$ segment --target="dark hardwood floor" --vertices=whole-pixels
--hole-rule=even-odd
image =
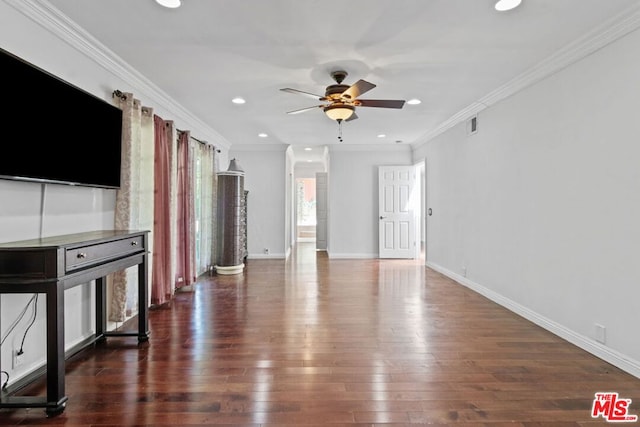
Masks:
[[[243,275],[202,277],[191,292],[179,292],[170,304],[150,311],[150,342],[138,346],[136,338],[112,338],[73,357],[67,364],[66,389],[69,399],[64,413],[48,419],[41,409],[0,410],[0,425],[103,426],[402,426],[419,424],[469,426],[585,426],[610,425],[602,418],[590,417],[595,392],[618,392],[621,398],[632,399],[630,414],[640,414],[640,380],[587,353],[413,260],[330,260],[313,249],[313,243],[303,243],[290,260],[250,260]],[[38,382],[23,390],[24,394],[44,393],[43,384]]]

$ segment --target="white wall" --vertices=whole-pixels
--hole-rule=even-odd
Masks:
[[[316,162],[296,161],[294,168],[294,178],[315,178],[317,172],[326,172],[326,168],[324,164],[320,162]]]
[[[344,145],[330,148],[329,195],[329,256],[335,258],[374,258],[378,256],[378,180],[377,169],[379,165],[411,165],[411,151],[409,146],[380,146],[376,148]],[[291,236],[287,234],[287,208],[291,200],[287,199],[287,191],[291,191],[288,178],[292,171],[290,161],[284,146],[246,145],[242,144],[232,148],[229,154],[230,158],[236,157],[245,171],[245,189],[249,190],[248,205],[248,242],[249,258],[285,258],[291,242]],[[264,248],[269,248],[269,254],[264,254]]]
[[[164,119],[173,120],[178,128],[191,130],[193,136],[213,143],[221,149],[223,158],[227,155],[228,144],[214,131],[204,127],[198,119],[190,116],[163,94],[153,92],[152,88],[142,77],[126,66],[121,68],[118,58],[108,56],[99,64],[95,59],[101,55],[91,51],[91,42],[81,45],[82,51],[76,49],[69,38],[72,31],[54,34],[16,10],[6,2],[0,2],[0,47],[65,80],[111,103],[112,91],[118,89],[139,96],[143,104],[150,107]],[[62,185],[30,183],[0,180],[0,242],[5,242],[100,229],[113,229],[116,191]],[[14,369],[12,365],[12,349],[19,345],[28,322],[28,315],[7,339],[0,350],[0,368],[9,372],[12,383],[45,362],[45,313],[44,298],[39,298],[37,318],[25,341],[24,364]],[[93,286],[84,285],[65,291],[65,342],[67,349],[93,334]],[[5,294],[0,296],[0,330],[3,337],[25,306],[31,295]],[[0,141],[5,145],[26,142],[24,141]],[[70,119],[68,131],[77,131]],[[25,96],[32,95],[25,89]],[[38,104],[34,101],[34,112]]]
[[[467,136],[464,124],[459,125],[415,151],[414,159],[426,158],[427,208],[434,209],[427,226],[427,258],[428,264],[485,294],[586,349],[640,377],[640,340],[635,338],[640,320],[640,271],[637,264],[640,251],[640,143],[637,124],[640,110],[640,56],[632,54],[640,49],[640,32],[636,31],[541,82],[481,112],[478,117],[478,134]],[[595,342],[595,324],[606,326],[606,345]]]
[[[401,145],[372,147],[341,145],[332,145],[330,149],[329,188],[329,242],[328,255],[333,258],[376,258],[378,254],[378,165],[412,165],[410,146]]]
[[[248,190],[247,215],[247,245],[250,259],[254,258],[285,258],[286,235],[285,231],[286,205],[286,176],[288,172],[286,165],[286,145],[252,145],[248,144],[235,147],[229,152],[230,158],[236,158],[245,172],[244,187]],[[265,248],[269,248],[269,254],[265,253]]]

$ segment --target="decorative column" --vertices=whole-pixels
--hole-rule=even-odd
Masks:
[[[229,275],[242,273],[244,268],[244,248],[242,234],[244,229],[242,215],[244,200],[244,172],[239,166],[235,159],[232,159],[228,171],[217,172],[217,226],[216,263],[215,267],[218,274]]]

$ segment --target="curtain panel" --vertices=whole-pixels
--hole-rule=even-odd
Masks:
[[[194,197],[195,185],[193,159],[194,142],[190,137],[190,131],[178,131],[177,192],[177,215],[176,266],[175,285],[176,289],[194,284],[196,278],[195,257],[195,243],[196,239],[195,228],[195,212]]]
[[[198,227],[197,232],[199,236],[198,246],[196,271],[198,275],[207,271],[214,263],[213,253],[214,243],[214,204],[217,181],[214,170],[215,148],[211,145],[197,141],[194,145],[195,149],[195,162],[199,167],[196,168],[197,174],[196,179],[200,184],[197,190],[199,197],[197,198],[196,213]]]
[[[204,272],[214,263],[215,249],[216,172],[218,168],[215,147],[198,141],[190,136],[190,132],[177,130],[172,122],[153,114],[153,109],[143,106],[132,94],[115,91],[114,96],[115,102],[123,111],[123,126],[121,188],[117,191],[114,224],[115,229],[140,229],[149,230],[149,258],[150,296],[147,305],[160,305],[170,301],[177,289],[192,285],[199,274]],[[127,269],[113,274],[109,321],[123,322],[138,313],[137,298],[137,269]]]
[[[114,221],[114,228],[119,230],[134,229],[152,230],[154,218],[153,206],[154,192],[153,188],[154,166],[154,142],[153,109],[144,106],[130,93],[114,94],[115,102],[123,111],[121,186],[116,193],[116,201]],[[137,269],[130,268],[113,274],[113,282],[109,320],[116,322],[122,322],[138,313]],[[150,247],[153,247],[153,236],[150,232],[149,241]],[[153,264],[152,255],[149,255],[149,265]]]
[[[154,190],[155,194],[154,203],[154,226],[153,230],[154,238],[153,266],[152,267],[150,301],[151,305],[160,305],[170,300],[174,293],[174,284],[175,268],[174,243],[176,223],[175,207],[176,207],[174,186],[176,181],[172,178],[176,173],[175,163],[176,149],[176,131],[172,121],[166,121],[156,115],[154,119],[155,139],[155,169]]]

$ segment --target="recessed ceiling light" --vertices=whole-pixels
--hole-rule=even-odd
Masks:
[[[244,104],[246,102],[245,99],[244,99],[240,97],[237,97],[232,99],[232,102],[236,104]]]
[[[156,0],[156,2],[160,5],[164,7],[171,8],[176,8],[180,7],[181,3],[181,0]]]
[[[308,147],[304,148],[305,151],[312,151],[312,148]]]
[[[495,9],[498,11],[507,11],[515,8],[520,5],[521,1],[522,0],[499,0],[495,5]]]
[[[415,98],[407,101],[407,104],[412,105],[417,105],[421,103],[421,100]]]
[[[312,160],[307,160],[307,162],[312,162]]]
[[[377,136],[378,138],[382,138],[386,137],[386,134],[378,134]]]
[[[268,134],[264,133],[259,133],[258,136],[262,138],[267,138],[268,136]]]

